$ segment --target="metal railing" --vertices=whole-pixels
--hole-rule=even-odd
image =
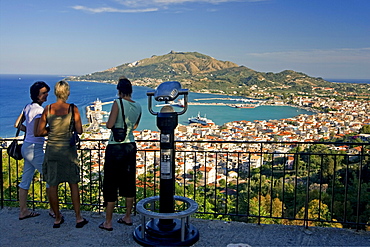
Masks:
[[[176,195],[188,197],[197,202],[199,206],[196,217],[208,219],[218,219],[240,221],[262,224],[275,224],[340,227],[363,229],[368,228],[370,223],[370,168],[370,143],[301,142],[199,141],[183,141],[177,140],[175,144],[176,148]],[[78,149],[81,171],[80,191],[82,209],[99,212],[104,210],[101,190],[106,140],[82,140],[80,149]],[[137,158],[137,201],[147,197],[159,195],[159,141],[139,140]],[[7,155],[5,145],[0,148],[2,154],[0,191],[1,195],[1,207],[8,206],[18,207],[18,190],[17,186],[21,179],[23,160],[17,161]],[[29,191],[29,203],[34,208],[48,208],[48,201],[45,194],[45,184],[37,173]],[[61,207],[72,209],[68,185],[62,184],[59,189]],[[125,209],[124,200],[117,201],[118,212]],[[12,141],[9,139],[1,139],[3,143]]]

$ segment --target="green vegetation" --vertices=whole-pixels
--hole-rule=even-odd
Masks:
[[[365,125],[361,128],[360,133],[366,134],[370,134],[370,125]]]

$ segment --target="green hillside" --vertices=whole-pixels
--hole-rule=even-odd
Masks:
[[[278,73],[266,72],[258,72],[244,66],[240,66],[230,61],[221,61],[209,56],[196,52],[172,52],[159,56],[153,55],[152,57],[143,59],[132,63],[126,63],[106,70],[85,75],[65,78],[69,80],[81,81],[80,80],[105,82],[108,83],[116,83],[118,78],[123,75],[130,79],[135,85],[142,86],[146,86],[154,88],[162,82],[174,80],[179,81],[184,87],[192,91],[201,91],[217,93],[244,95],[250,95],[250,91],[256,91],[272,93],[286,93],[309,92],[315,91],[317,93],[331,91],[348,92],[362,92],[361,86],[345,83],[334,83],[326,81],[321,78],[311,77],[303,73],[290,70],[286,70]]]

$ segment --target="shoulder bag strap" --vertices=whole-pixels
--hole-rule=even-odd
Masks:
[[[71,113],[71,117],[69,129],[70,132],[73,132],[75,128],[74,123],[74,104],[70,104],[69,108],[72,114]]]
[[[22,112],[22,116],[19,122],[18,123],[17,127],[16,136],[14,137],[18,137],[20,132],[20,128],[22,124],[22,120],[25,114],[24,111],[25,113],[25,109],[27,105],[26,105],[23,110]]]
[[[127,129],[127,125],[125,121],[124,109],[123,105],[122,100],[123,99],[119,98],[121,107],[122,115],[123,119],[124,127],[125,128]]]

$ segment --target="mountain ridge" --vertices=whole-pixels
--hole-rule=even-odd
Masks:
[[[338,88],[338,83],[326,81],[320,77],[311,77],[304,73],[291,70],[285,70],[277,73],[269,72],[259,72],[242,65],[242,67],[230,61],[222,61],[198,52],[178,52],[172,51],[164,55],[154,55],[149,58],[145,58],[131,63],[126,63],[101,71],[81,76],[68,77],[67,80],[75,80],[96,81],[116,84],[120,76],[124,75],[132,81],[134,85],[141,86],[145,86],[154,88],[164,81],[178,81],[191,91],[197,91],[204,90],[216,93],[247,95],[249,90],[271,90],[275,92],[285,92],[311,91],[315,88]]]

